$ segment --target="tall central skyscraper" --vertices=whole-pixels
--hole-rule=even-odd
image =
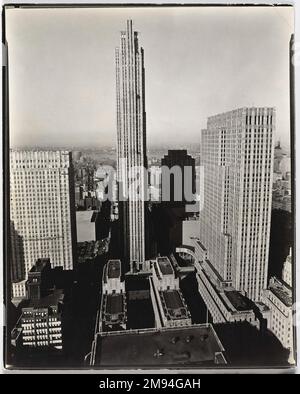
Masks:
[[[126,197],[126,201],[120,202],[120,217],[123,233],[123,248],[125,260],[130,262],[130,271],[143,270],[146,257],[145,236],[145,208],[144,195],[147,179],[143,171],[138,170],[147,167],[146,148],[146,123],[145,100],[145,84],[144,53],[143,48],[139,47],[137,31],[133,31],[132,21],[128,19],[126,30],[121,32],[120,47],[116,49],[116,83],[117,115],[117,180],[121,194]],[[134,187],[132,188],[131,181],[134,176]],[[135,176],[136,172],[140,175]]]
[[[200,213],[200,240],[207,254],[208,266],[212,266],[213,270],[217,271],[220,280],[232,284],[235,289],[245,292],[249,298],[256,300],[260,299],[262,289],[267,287],[268,262],[272,195],[273,151],[273,134],[275,126],[275,112],[273,108],[244,108],[210,117],[207,124],[207,129],[202,131],[201,148],[201,164],[204,168],[204,208]]]

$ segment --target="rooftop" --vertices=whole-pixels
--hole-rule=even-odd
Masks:
[[[239,292],[235,290],[231,290],[229,291],[225,291],[225,293],[227,297],[236,310],[241,311],[247,311],[252,309],[253,307],[251,306],[250,301]]]
[[[271,278],[274,279],[270,281],[269,290],[273,292],[280,300],[282,302],[288,307],[292,307],[292,291],[290,287],[288,285],[284,284],[276,278]]]
[[[124,310],[124,298],[123,294],[112,294],[108,295],[105,295],[104,298],[104,309],[105,313],[111,314],[122,313]]]
[[[166,366],[212,366],[220,361],[220,356],[216,357],[218,353],[224,350],[216,334],[211,325],[202,324],[189,327],[161,329],[136,330],[126,331],[120,333],[98,334],[96,340],[93,366],[111,366],[116,367],[121,366],[130,367],[137,366],[141,367],[165,365]]]
[[[121,273],[121,261],[119,260],[109,260],[107,264],[107,274],[108,278],[112,279],[113,278],[119,278]]]
[[[135,291],[144,290],[149,291],[150,289],[149,278],[147,277],[139,277],[127,275],[128,276],[125,276],[126,287],[126,291]]]
[[[262,302],[258,301],[256,301],[255,304],[258,308],[260,312],[264,312],[269,311],[269,307],[267,306]]]
[[[102,314],[102,320],[107,324],[122,324],[126,319],[126,300],[124,294],[111,294],[109,295],[103,295]]]
[[[160,295],[165,312],[167,318],[172,320],[175,319],[185,319],[190,317],[187,309],[184,303],[183,298],[181,294],[178,290],[168,290],[166,291],[162,291],[161,290]]]
[[[163,275],[173,275],[174,273],[172,265],[168,257],[158,257],[157,260],[157,262],[161,271]]]
[[[77,252],[78,262],[82,262],[95,259],[98,256],[107,253],[108,249],[109,240],[107,239],[101,239],[103,240],[92,241],[78,242],[77,245]]]

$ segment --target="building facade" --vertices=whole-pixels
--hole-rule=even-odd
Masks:
[[[19,284],[27,278],[27,274],[38,258],[49,258],[52,267],[61,266],[67,270],[73,269],[76,250],[76,227],[72,160],[70,151],[10,151],[10,221],[11,255],[10,262],[13,292],[16,288],[19,295]]]
[[[275,110],[271,108],[243,108],[208,118],[207,129],[202,131],[201,146],[201,159],[200,163],[204,168],[204,181],[202,191],[204,202],[203,208],[200,212],[200,228],[199,237],[207,259],[224,281],[229,281],[236,290],[244,292],[249,298],[256,301],[260,299],[262,290],[267,287],[267,280],[272,194],[273,154],[273,137],[275,126]]]
[[[290,247],[290,251],[284,263],[284,264],[282,272],[282,279],[288,286],[292,287],[293,285],[293,275],[292,256],[292,250]]]
[[[146,258],[145,223],[145,192],[147,188],[147,177],[144,170],[147,166],[146,149],[146,127],[144,49],[139,46],[137,31],[133,31],[132,20],[127,20],[126,30],[121,32],[120,46],[116,50],[116,76],[117,122],[117,179],[119,190],[120,207],[119,211],[123,236],[123,250],[125,260],[130,261],[130,271],[141,271]],[[134,179],[134,183],[130,182]]]
[[[97,228],[99,224],[99,220],[100,216],[99,216],[97,211],[87,210],[89,211],[76,211],[76,218],[77,238],[77,242],[83,242],[96,241],[97,239]]]
[[[38,300],[47,294],[47,290],[51,287],[50,283],[51,273],[51,266],[50,259],[43,258],[45,259],[38,259],[33,267],[32,266],[28,273],[28,278],[26,284],[28,299],[33,300]]]
[[[18,348],[53,348],[61,350],[63,345],[63,336],[62,323],[63,305],[64,297],[63,290],[54,288],[52,280],[50,259],[45,258],[38,259],[28,272],[28,280],[26,281],[27,293],[27,300],[24,301],[20,318],[11,333],[11,343]]]
[[[61,350],[63,346],[62,325],[62,316],[63,294],[62,290],[55,290],[52,294],[38,300],[32,300],[28,306],[22,309],[22,314],[16,326],[13,330],[11,336],[13,345],[18,346],[20,345],[26,348],[47,348],[51,347]]]
[[[269,330],[277,337],[284,347],[290,351],[289,358],[290,363],[294,363],[294,353],[293,330],[294,329],[293,322],[293,312],[292,291],[291,287],[281,281],[275,277],[271,277],[268,289],[264,290],[263,295],[263,301],[270,310],[270,314],[267,320]]]

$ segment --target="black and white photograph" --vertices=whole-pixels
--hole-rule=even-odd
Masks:
[[[294,154],[295,117],[294,78],[295,62],[294,5],[201,5],[5,4],[3,8],[3,66],[4,270],[3,282],[5,307],[4,366],[7,370],[168,370],[293,369],[297,363],[296,340],[295,177]]]

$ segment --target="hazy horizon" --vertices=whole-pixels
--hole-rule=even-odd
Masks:
[[[133,19],[134,27],[139,33],[139,40],[145,51],[147,142],[150,147],[161,145],[173,147],[200,142],[200,130],[206,127],[206,117],[240,107],[257,106],[276,107],[277,129],[275,140],[280,139],[283,146],[289,146],[289,42],[293,29],[293,7],[204,7],[170,7],[126,8],[31,9],[19,8],[6,10],[6,37],[8,42],[10,110],[10,135],[11,147],[31,146],[71,146],[79,148],[85,146],[116,146],[115,101],[115,67],[114,50],[119,44],[120,31],[124,29],[126,20]]]

